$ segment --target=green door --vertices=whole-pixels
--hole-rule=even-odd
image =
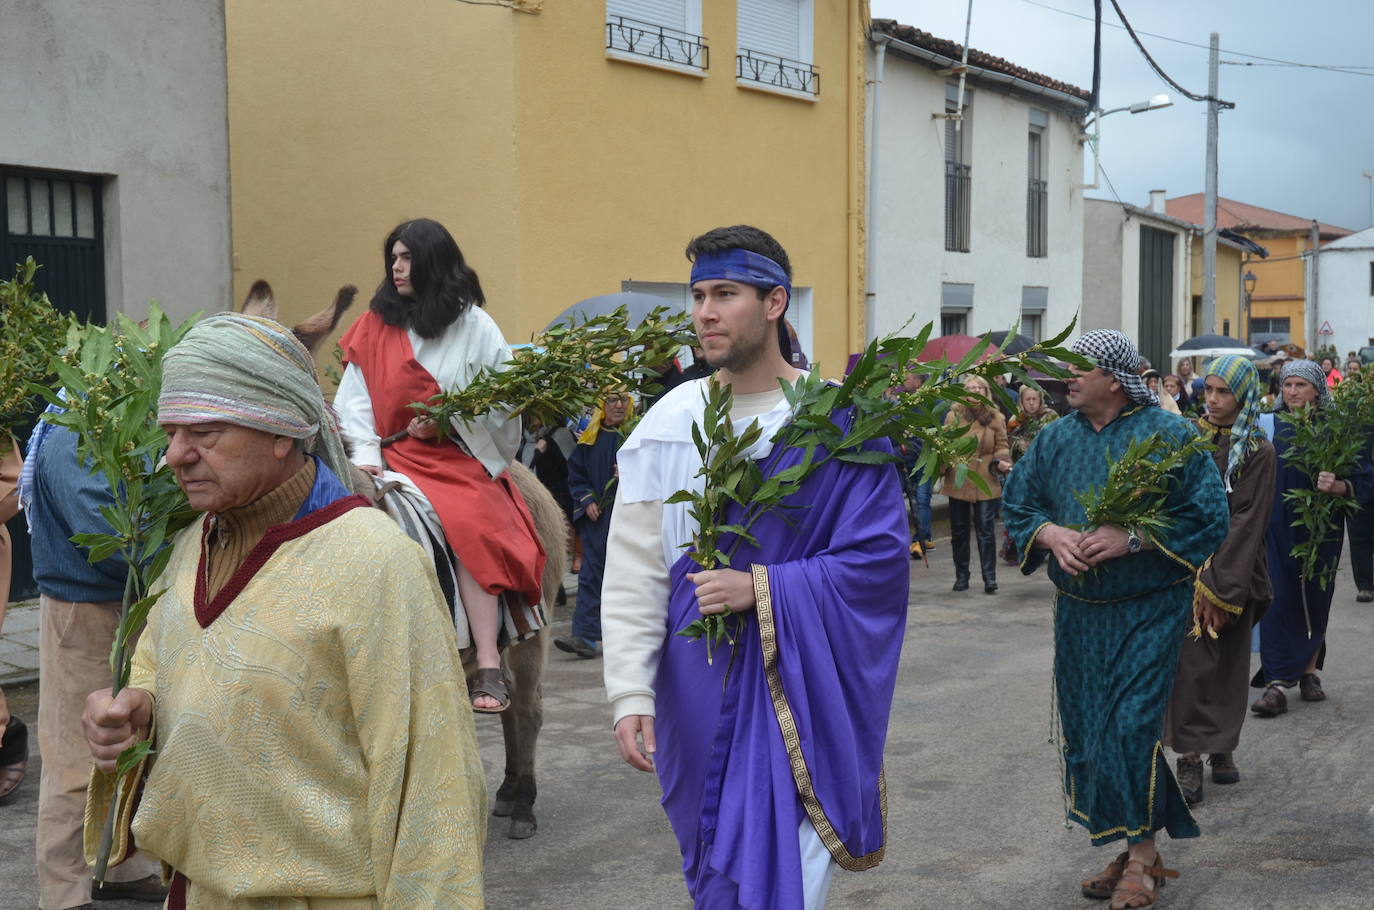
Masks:
[[[1163,373],[1173,372],[1167,353],[1172,349],[1172,312],[1175,236],[1171,233],[1142,225],[1140,232],[1139,283],[1139,330],[1138,341],[1141,354]]]
[[[4,214],[0,236],[0,267],[8,278],[13,276],[13,266],[31,256],[41,267],[35,277],[35,285],[61,311],[74,313],[83,320],[104,322],[106,314],[104,262],[99,177],[68,173],[0,168],[0,213]],[[20,514],[7,523],[14,543],[12,599],[19,600],[36,596],[37,590],[32,578],[31,550],[25,518]],[[30,428],[22,428],[19,440],[24,443]]]

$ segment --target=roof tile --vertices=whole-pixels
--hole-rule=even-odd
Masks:
[[[1087,100],[1092,99],[1089,91],[1017,65],[1000,57],[970,47],[968,61],[970,65],[1001,73]],[[903,25],[891,19],[874,19],[871,24],[875,30],[888,34],[904,42],[957,60],[962,57],[963,46],[955,42],[940,38],[910,26]]]
[[[1217,217],[1217,227],[1239,231],[1251,230],[1308,231],[1313,220],[1287,214],[1218,196]],[[1166,210],[1168,214],[1198,225],[1205,223],[1204,209],[1205,198],[1203,193],[1195,193],[1166,200]],[[1318,227],[1320,236],[1342,237],[1353,232],[1347,229],[1319,222]]]

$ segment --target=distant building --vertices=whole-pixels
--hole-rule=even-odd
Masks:
[[[775,234],[794,260],[796,293],[789,315],[810,358],[837,372],[862,338],[863,36],[867,23],[855,4],[793,0],[516,0],[508,5],[455,3],[339,5],[335,0],[230,3],[227,20],[236,290],[241,296],[256,277],[272,280],[284,320],[304,316],[324,305],[342,283],[357,284],[365,301],[384,276],[382,242],[392,226],[407,218],[431,216],[449,227],[482,281],[490,312],[512,342],[526,341],[564,308],[585,297],[629,289],[652,292],[685,307],[689,267],[683,251],[691,236],[717,226],[749,222]]]
[[[0,40],[0,221],[0,273],[12,278],[14,264],[30,255],[42,266],[35,283],[62,309],[102,322],[117,311],[142,319],[152,298],[176,318],[225,308],[229,301],[229,178],[223,0],[177,4],[174,14],[167,3],[91,3],[80,0],[44,0],[40,3],[6,4]]]
[[[1343,369],[1346,355],[1366,347],[1374,348],[1374,228],[1369,228],[1322,245],[1315,256],[1309,256],[1308,285],[1313,292],[1315,303],[1313,320],[1319,329],[1330,328],[1332,335],[1318,335],[1317,344],[1334,344],[1340,361],[1337,366]]]
[[[1119,328],[1136,338],[1142,352],[1161,373],[1175,372],[1177,364],[1167,354],[1186,339],[1212,331],[1201,324],[1202,266],[1202,232],[1199,227],[1164,213],[1163,191],[1153,191],[1148,208],[1101,199],[1085,199],[1085,230],[1082,329]],[[1259,255],[1264,250],[1243,238],[1221,236],[1217,248],[1217,332],[1244,341],[1237,331],[1243,317],[1243,260],[1247,252]]]
[[[59,309],[102,324],[121,311],[141,320],[152,298],[175,319],[225,309],[230,301],[230,200],[223,1],[217,0],[183,3],[93,3],[82,0],[5,3],[0,18],[0,223],[0,278],[13,278],[15,265],[31,255],[41,267],[34,281]],[[25,521],[18,515],[8,524],[15,541],[14,598],[34,595]]]
[[[1316,336],[1320,327],[1307,307],[1306,269],[1304,255],[1320,245],[1353,233],[1346,229],[1224,198],[1218,198],[1217,223],[1218,229],[1228,229],[1265,247],[1271,253],[1267,261],[1249,253],[1243,261],[1243,271],[1252,271],[1256,277],[1247,330],[1251,343],[1273,340],[1314,348],[1322,342]],[[1167,213],[1197,226],[1205,224],[1204,194],[1196,193],[1167,200]]]
[[[973,334],[1006,330],[1019,321],[1022,333],[1037,340],[1067,325],[1082,304],[1083,224],[1081,119],[1089,107],[1089,92],[971,48],[961,108],[956,71],[963,47],[891,20],[877,19],[871,32],[869,113],[872,253],[868,329],[870,337],[933,322],[936,334]]]

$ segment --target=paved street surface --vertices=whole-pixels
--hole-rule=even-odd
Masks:
[[[887,858],[875,871],[836,874],[830,907],[917,910],[1106,907],[1079,897],[1077,882],[1113,857],[1120,847],[1093,850],[1081,829],[1065,830],[1055,751],[1047,742],[1050,728],[1050,588],[1043,574],[1026,579],[1004,566],[999,594],[952,593],[948,543],[943,541],[927,567],[913,564],[912,608],[887,753],[890,834]],[[1374,608],[1356,602],[1344,571],[1337,588],[1325,684],[1330,698],[1323,704],[1303,704],[1293,692],[1287,716],[1248,720],[1238,757],[1243,782],[1231,787],[1206,786],[1206,802],[1195,813],[1205,835],[1200,840],[1160,843],[1168,864],[1183,874],[1163,892],[1161,906],[1175,910],[1333,910],[1368,907],[1374,890],[1374,622]],[[540,755],[539,833],[530,841],[507,840],[504,820],[492,819],[486,859],[488,905],[492,908],[673,908],[690,906],[679,875],[676,845],[660,810],[655,779],[622,765],[614,749],[601,687],[601,660],[583,661],[553,650],[545,682],[545,723]],[[0,809],[0,910],[34,907],[33,830],[37,788],[36,767],[17,798]],[[501,763],[500,728],[495,718],[479,718],[479,734],[493,792]],[[33,686],[11,691],[11,705],[32,720]],[[134,910],[141,905],[107,903],[108,910]],[[568,615],[561,613],[554,630],[565,633]]]

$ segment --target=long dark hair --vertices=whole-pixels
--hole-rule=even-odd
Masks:
[[[385,241],[383,251],[385,274],[369,306],[386,324],[412,329],[424,339],[436,338],[472,305],[484,306],[485,300],[477,274],[466,263],[458,245],[446,228],[432,219],[422,218],[404,222],[391,231]],[[392,279],[393,249],[398,240],[411,252],[410,284],[414,295],[406,298],[399,294]]]

